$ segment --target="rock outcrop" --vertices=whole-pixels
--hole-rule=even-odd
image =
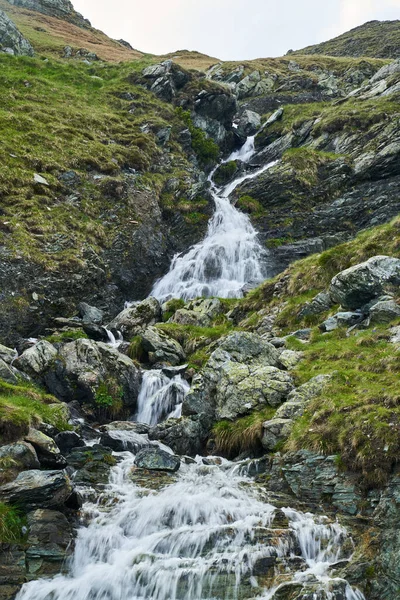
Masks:
[[[13,21],[8,17],[4,11],[0,10],[0,51],[13,55],[18,56],[24,55],[29,56],[34,56],[34,51],[29,41],[25,39],[18,29]]]
[[[7,0],[10,4],[30,10],[36,11],[46,15],[62,19],[72,23],[80,27],[89,28],[91,27],[91,23],[75,10],[72,4],[69,0]]]

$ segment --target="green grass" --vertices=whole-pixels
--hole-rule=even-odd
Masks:
[[[225,420],[217,422],[214,426],[212,433],[216,452],[220,453],[228,458],[232,458],[245,451],[252,452],[256,452],[262,449],[261,442],[263,431],[262,423],[273,418],[276,410],[270,407],[261,411],[252,413],[235,421],[229,421]]]
[[[99,413],[102,418],[115,418],[123,413],[123,388],[115,379],[110,378],[100,384],[96,392],[94,400]]]
[[[182,299],[170,299],[166,304],[166,309],[164,313],[163,314],[163,321],[166,322],[176,313],[176,311],[184,307],[186,302]]]
[[[222,186],[228,183],[233,177],[238,169],[238,165],[237,161],[230,161],[219,166],[214,175],[213,179],[216,184]]]
[[[44,338],[49,342],[53,344],[58,343],[65,343],[73,341],[80,339],[89,339],[86,333],[80,329],[72,329],[74,330],[63,331]]]
[[[66,417],[65,406],[52,396],[29,384],[13,385],[0,380],[0,442],[6,443],[9,441],[14,441],[27,433],[30,426],[36,426],[43,422],[53,425],[60,430],[70,429]]]
[[[190,111],[185,111],[179,106],[176,110],[176,114],[178,115],[179,119],[185,122],[191,134],[192,139],[191,144],[198,158],[200,163],[203,167],[207,167],[215,163],[219,156],[220,152],[218,145],[211,139],[207,137],[203,130],[194,126],[191,117]]]
[[[296,383],[301,384],[318,374],[335,373],[334,377],[320,396],[312,400],[303,416],[298,420],[285,449],[294,450],[306,448],[326,454],[339,454],[343,465],[349,470],[360,473],[360,479],[364,486],[371,487],[382,485],[398,462],[400,454],[400,393],[399,388],[400,366],[400,355],[389,341],[390,334],[385,326],[371,330],[354,332],[349,336],[343,328],[328,334],[314,333],[311,344],[302,346],[304,357],[295,370]]]
[[[299,148],[292,148],[284,152],[282,159],[283,163],[287,164],[296,171],[296,175],[300,182],[301,182],[310,188],[318,183],[318,169],[322,166],[338,159],[339,158],[338,154],[319,151],[309,148],[301,147]]]
[[[0,502],[0,543],[17,543],[23,541],[24,535],[21,528],[26,524],[26,519],[22,513],[15,507]]]

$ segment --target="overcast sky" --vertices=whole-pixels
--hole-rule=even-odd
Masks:
[[[226,60],[237,60],[284,55],[290,48],[296,49],[329,39],[369,20],[400,19],[400,0],[101,0],[72,0],[76,9],[91,20],[92,24],[114,38],[122,38],[130,42],[135,48],[148,53],[161,54],[172,52],[179,49],[197,50],[209,55]]]

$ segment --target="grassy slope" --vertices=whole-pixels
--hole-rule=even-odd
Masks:
[[[400,55],[400,47],[399,43],[400,33],[400,21],[373,21],[366,23],[324,43],[307,47],[289,54],[292,56],[303,55],[318,54],[334,56],[357,56],[392,58],[398,58]]]

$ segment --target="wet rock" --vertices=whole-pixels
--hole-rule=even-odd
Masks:
[[[361,307],[371,300],[394,288],[399,288],[400,284],[400,259],[387,256],[376,256],[363,263],[354,266],[340,273],[334,277],[331,283],[329,291],[331,296],[334,301],[340,304],[345,308],[354,309]]]
[[[153,448],[146,448],[139,451],[135,458],[134,464],[139,468],[150,470],[160,471],[175,472],[179,470],[180,466],[180,457],[172,455],[159,448],[151,447]]]
[[[88,338],[96,341],[109,342],[109,337],[107,331],[104,327],[90,323],[83,325],[83,331],[87,334]]]
[[[0,9],[0,51],[17,56],[23,55],[32,56],[34,55],[34,51],[29,41],[25,39],[12,20]]]
[[[172,379],[173,378],[178,375],[183,375],[186,371],[188,367],[188,364],[184,364],[186,365],[181,365],[174,367],[167,366],[162,368],[162,372],[168,377]]]
[[[153,364],[166,362],[174,366],[184,362],[186,357],[182,346],[175,340],[162,331],[154,327],[149,327],[141,334],[143,349],[148,353],[150,363]]]
[[[140,373],[131,359],[120,353],[114,348],[104,343],[84,339],[80,339],[64,345],[51,366],[47,371],[44,378],[49,391],[61,400],[66,402],[77,400],[81,403],[94,403],[99,385],[104,384],[109,390],[110,397],[120,397],[124,407],[135,407],[140,383]]]
[[[396,319],[400,318],[400,307],[395,301],[391,300],[377,302],[371,307],[370,312],[370,324],[376,324],[389,323]]]
[[[41,378],[53,362],[57,355],[57,351],[53,345],[46,341],[41,341],[24,351],[22,355],[17,358],[14,362],[15,367],[20,370],[35,378]]]
[[[134,431],[124,429],[126,430],[110,430],[105,432],[101,435],[100,442],[101,445],[108,447],[117,452],[129,451],[136,453],[143,448],[150,446],[150,443],[147,435],[142,435]]]
[[[197,415],[192,417],[184,417],[180,419],[171,419],[161,423],[151,429],[149,433],[150,440],[158,440],[164,443],[179,455],[195,456],[204,452],[206,443],[213,420],[206,415]]]
[[[120,331],[126,339],[128,339],[143,332],[146,327],[154,325],[162,320],[161,307],[159,301],[151,297],[143,301],[136,303],[132,306],[124,310],[107,325],[107,329]]]
[[[249,136],[253,135],[257,132],[261,125],[261,116],[257,113],[251,110],[246,109],[242,112],[237,129],[238,135],[244,139],[245,139]]]
[[[55,436],[55,442],[59,449],[62,454],[67,454],[74,448],[80,447],[84,447],[85,443],[81,436],[79,436],[76,432],[72,431],[65,431],[61,432]]]
[[[25,509],[48,508],[58,507],[63,505],[70,495],[72,491],[71,483],[67,475],[62,471],[48,471],[30,470],[21,472],[14,481],[0,487],[0,497],[1,501],[6,502],[20,506]]]
[[[92,324],[101,325],[103,321],[104,315],[103,311],[99,310],[99,309],[84,302],[81,302],[78,306],[78,313],[84,324]]]
[[[149,425],[142,423],[127,421],[119,421],[113,422],[107,424],[100,427],[100,430],[104,432],[115,431],[115,430],[119,431],[123,431],[134,432],[138,434],[144,435],[148,433],[150,429]]]
[[[70,553],[73,536],[72,528],[65,515],[57,511],[45,509],[38,509],[28,514],[28,527],[29,533],[27,543],[28,548],[26,554],[28,572],[35,573],[35,577],[56,574],[60,571],[62,564]]]
[[[77,470],[73,477],[74,484],[81,486],[90,486],[96,489],[101,488],[104,484],[108,483],[110,470],[118,462],[112,454],[111,448],[102,446],[99,444],[92,445],[94,446],[74,448],[68,456],[68,464],[72,467]]]

